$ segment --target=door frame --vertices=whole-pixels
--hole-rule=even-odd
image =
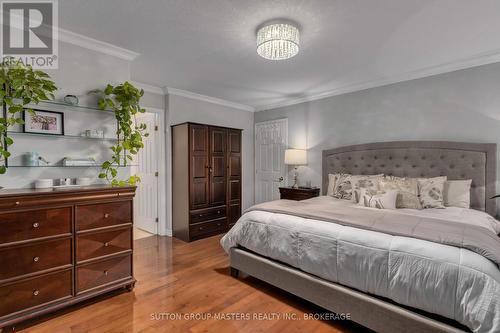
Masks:
[[[160,108],[144,107],[147,113],[151,113],[156,114],[156,126],[158,126],[157,137],[157,161],[158,180],[158,200],[157,209],[158,218],[157,235],[168,235],[167,224],[167,214],[165,205],[160,204],[162,203],[166,203],[166,168],[165,139],[166,135],[165,116],[165,110]]]
[[[285,149],[288,148],[288,119],[286,116],[285,118],[281,118],[269,120],[264,121],[255,123],[254,126],[254,173],[254,202],[257,202],[257,193],[258,195],[257,186],[257,150],[257,133],[258,135],[257,128],[258,126],[263,124],[270,123],[281,122],[285,123],[286,128],[286,132]],[[285,168],[284,177],[285,184],[288,184],[288,173],[286,169]]]

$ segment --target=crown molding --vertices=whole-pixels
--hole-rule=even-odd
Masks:
[[[160,95],[164,95],[165,93],[163,88],[156,86],[140,82],[136,81],[131,81],[131,85],[132,84],[137,88],[142,89],[146,92],[147,92]]]
[[[88,49],[99,52],[126,60],[131,61],[138,57],[140,54],[136,52],[123,48],[117,46],[112,44],[101,41],[79,34],[63,29],[59,29],[58,36],[58,40],[64,42],[79,46]]]
[[[198,100],[233,108],[251,112],[255,112],[255,108],[251,106],[233,102],[222,99],[209,96],[203,95],[188,91],[174,88],[166,87],[164,90],[166,94],[180,96],[184,97]]]
[[[434,66],[431,66],[387,77],[381,77],[377,79],[345,85],[331,90],[294,99],[289,99],[284,101],[256,107],[256,112],[264,111],[298,104],[349,93],[392,84],[417,79],[428,77],[451,72],[480,66],[500,62],[500,49],[482,53],[466,58],[449,62]]]

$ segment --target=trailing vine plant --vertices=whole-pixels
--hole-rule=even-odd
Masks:
[[[8,57],[3,60],[0,64],[0,104],[2,107],[2,114],[0,118],[0,174],[6,173],[7,169],[7,158],[11,155],[8,151],[8,147],[13,144],[13,139],[8,136],[8,130],[11,126],[24,123],[23,118],[18,116],[25,110],[35,115],[35,112],[30,108],[24,108],[29,104],[37,104],[43,100],[55,99],[53,94],[57,89],[55,84],[47,73],[39,70],[35,70],[30,66],[24,65],[21,61]]]
[[[140,150],[144,147],[143,138],[149,136],[146,132],[146,124],[137,122],[136,115],[139,113],[144,113],[145,109],[141,108],[139,104],[140,100],[144,93],[142,89],[140,90],[128,82],[115,86],[108,84],[104,90],[94,90],[90,92],[99,96],[99,108],[103,110],[109,109],[113,110],[117,121],[117,128],[116,133],[117,139],[117,143],[111,147],[112,155],[110,160],[106,161],[101,165],[102,169],[99,178],[107,180],[113,186],[118,186],[135,185],[140,181],[140,177],[133,175],[126,180],[121,180],[117,179],[118,171],[118,166],[126,166]]]

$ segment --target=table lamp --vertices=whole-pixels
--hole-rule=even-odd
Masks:
[[[293,165],[295,170],[294,179],[294,183],[292,187],[293,188],[297,188],[299,187],[297,182],[298,178],[298,175],[297,166],[302,165],[306,165],[307,163],[307,154],[306,150],[300,149],[286,149],[285,152],[285,159],[284,163],[287,165]]]

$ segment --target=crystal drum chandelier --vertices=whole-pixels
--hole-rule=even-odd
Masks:
[[[277,23],[264,26],[257,31],[257,53],[263,58],[271,60],[282,60],[290,58],[296,55],[299,51],[299,31],[297,27],[288,23]]]

